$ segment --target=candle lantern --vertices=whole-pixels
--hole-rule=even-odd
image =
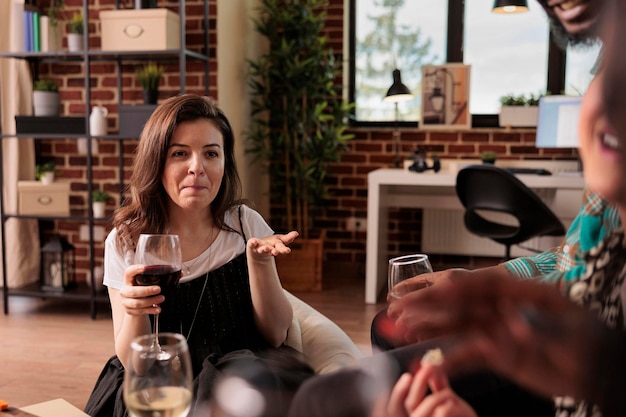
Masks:
[[[75,275],[75,247],[61,236],[53,236],[41,249],[42,281],[43,279],[42,289],[49,291],[62,291],[72,288],[76,286]]]

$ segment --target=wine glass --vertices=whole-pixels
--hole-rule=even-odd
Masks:
[[[388,269],[388,285],[390,297],[399,298],[405,294],[412,291],[424,288],[432,284],[425,277],[412,280],[410,284],[404,280],[426,273],[432,273],[433,269],[426,254],[411,254],[390,259]]]
[[[161,292],[166,298],[172,295],[178,283],[181,276],[182,266],[182,257],[179,239],[178,235],[164,234],[141,234],[139,237],[135,254],[135,263],[145,265],[145,269],[142,274],[138,274],[135,278],[137,284],[144,286],[157,285],[161,288]],[[154,322],[154,340],[157,347],[159,342],[158,331],[158,319],[159,315],[155,313]]]
[[[123,393],[125,403],[130,415],[134,417],[185,417],[191,409],[193,381],[190,357],[187,343],[185,338],[182,334],[164,332],[158,336],[161,351],[154,350],[152,335],[139,336],[131,342],[130,356],[125,371]]]

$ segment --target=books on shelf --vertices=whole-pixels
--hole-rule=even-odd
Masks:
[[[52,26],[50,18],[31,5],[27,4],[22,4],[22,14],[21,25],[22,39],[17,41],[17,48],[27,52],[53,52],[61,49],[61,28],[59,24]],[[13,33],[20,33],[18,30]],[[18,11],[21,8],[17,7]]]

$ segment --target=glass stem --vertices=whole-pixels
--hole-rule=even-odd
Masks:
[[[158,333],[159,327],[159,315],[158,313],[154,315],[154,329],[155,345],[156,347],[160,352],[161,348],[159,342],[159,337]]]

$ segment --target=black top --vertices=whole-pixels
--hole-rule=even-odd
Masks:
[[[180,333],[187,337],[194,373],[196,377],[201,370],[202,362],[211,354],[223,354],[242,349],[258,352],[270,347],[257,328],[254,317],[245,252],[223,266],[187,283],[179,284],[175,296],[164,301],[159,319],[159,331]]]

